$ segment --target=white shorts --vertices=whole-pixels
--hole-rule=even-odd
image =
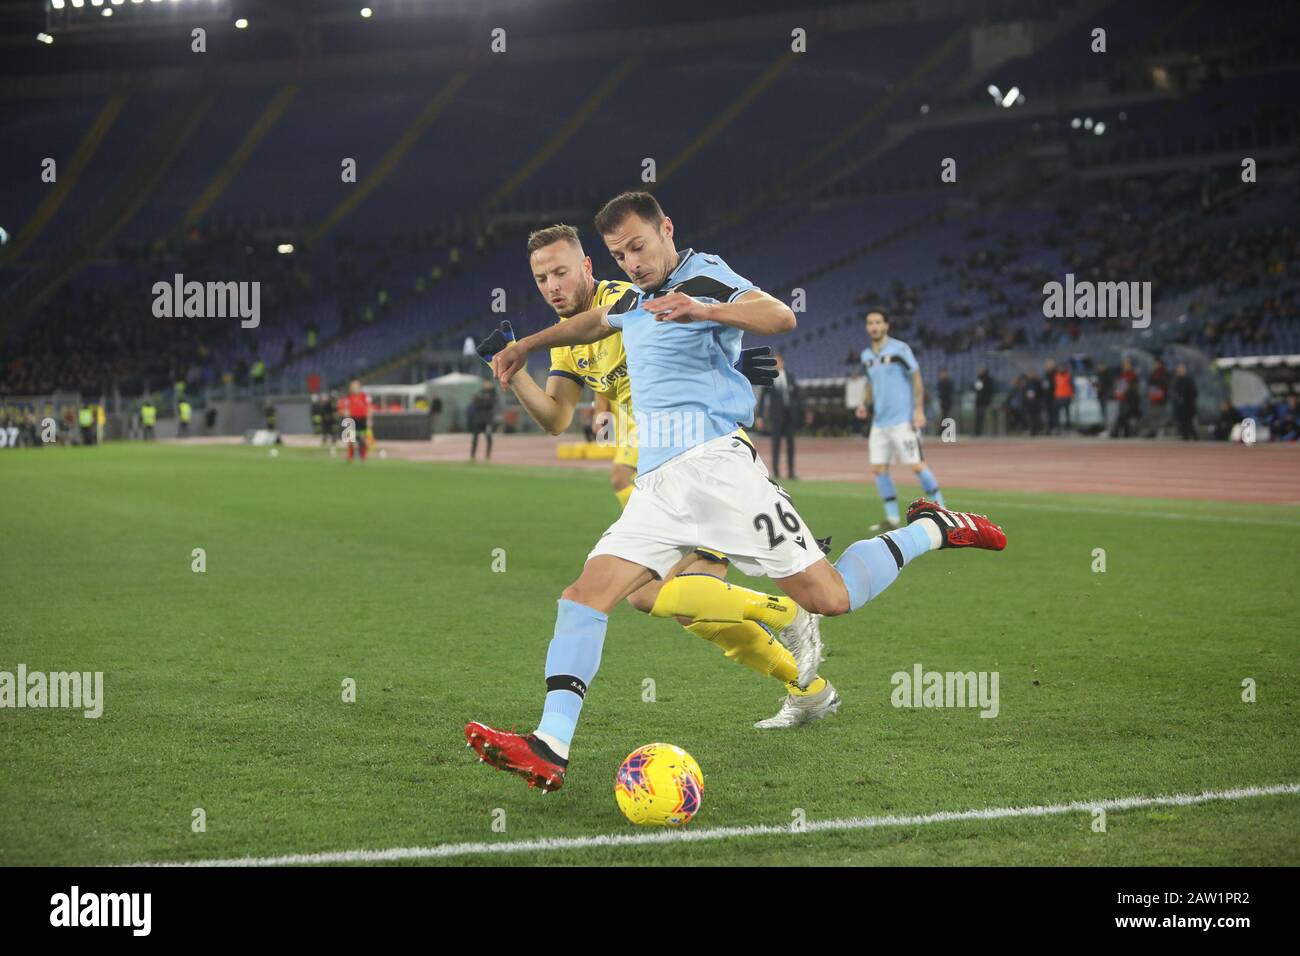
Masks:
[[[906,465],[915,465],[922,461],[920,438],[911,422],[890,426],[872,426],[869,437],[869,460],[871,465],[888,465],[897,462]]]
[[[608,554],[645,566],[663,579],[681,559],[699,546],[725,554],[743,574],[780,579],[805,570],[824,556],[816,540],[795,509],[788,495],[768,478],[768,471],[750,444],[733,435],[718,437],[695,447],[646,474],[640,475],[622,515],[603,535],[587,558]]]

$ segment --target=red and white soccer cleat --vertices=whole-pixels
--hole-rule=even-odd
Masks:
[[[950,511],[927,499],[921,498],[911,503],[905,515],[909,524],[920,518],[931,518],[940,530],[943,548],[974,547],[997,551],[1005,550],[1007,540],[1005,532],[984,515]]]
[[[465,726],[466,745],[474,749],[482,761],[490,764],[498,769],[514,773],[526,779],[530,787],[540,787],[545,794],[559,789],[564,782],[567,762],[556,756],[547,745],[531,734],[525,736],[513,732],[498,730],[477,722],[471,722]]]

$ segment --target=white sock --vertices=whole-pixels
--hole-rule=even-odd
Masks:
[[[567,760],[569,756],[569,745],[562,742],[553,736],[538,729],[534,734],[537,739],[543,742],[554,751],[556,755],[562,759]]]
[[[931,550],[935,550],[940,548],[942,544],[942,533],[933,518],[926,516],[918,519],[914,524],[918,524],[922,526],[926,533],[930,541]]]

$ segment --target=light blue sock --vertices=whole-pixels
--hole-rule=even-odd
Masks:
[[[876,484],[885,509],[886,518],[893,522],[899,522],[899,507],[897,501],[895,485],[890,474],[886,472],[875,476]]]
[[[571,742],[582,707],[588,685],[598,671],[608,619],[606,614],[576,602],[560,598],[553,638],[549,646],[545,667],[547,690],[542,719],[537,729],[567,745]]]
[[[858,541],[848,547],[835,564],[843,579],[849,593],[851,609],[856,610],[876,597],[894,581],[904,566],[933,547],[931,537],[921,525],[913,524],[873,538]]]
[[[921,486],[926,497],[943,507],[945,506],[942,494],[939,489],[939,485],[932,472],[928,467],[923,467],[921,471],[917,473]]]

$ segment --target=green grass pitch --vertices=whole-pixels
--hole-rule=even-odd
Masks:
[[[460,729],[470,719],[531,730],[539,714],[555,600],[617,510],[604,472],[378,461],[352,466],[313,450],[116,445],[6,452],[1,459],[0,670],[104,671],[104,715],[94,720],[72,710],[0,710],[0,864],[117,864],[631,833],[611,795],[615,768],[634,747],[661,739],[687,748],[705,770],[704,808],[690,828],[790,824],[797,809],[810,821],[1228,789],[1300,782],[1300,649],[1294,607],[1300,508],[948,490],[949,505],[990,513],[1010,535],[1006,553],[947,552],[923,556],[867,609],[823,624],[829,659],[823,670],[845,698],[840,714],[808,729],[758,732],[751,723],[776,711],[782,691],[676,626],[621,607],[612,614],[602,667],[588,696],[565,789],[547,797],[473,760]],[[1105,833],[1093,832],[1089,814],[736,838],[666,845],[455,857],[448,863],[943,864],[1300,864],[1300,796],[1286,795],[1181,807],[1110,812]],[[933,671],[998,671],[1001,712],[987,720],[974,709],[904,709],[891,706],[891,674],[918,663]],[[789,486],[804,518],[839,551],[879,516],[871,486],[804,482]],[[206,573],[191,571],[193,548],[206,549]],[[344,679],[356,680],[356,703],[342,701]],[[1257,701],[1242,702],[1244,679],[1255,680]],[[492,571],[495,548],[505,549],[506,572]],[[1095,548],[1105,549],[1106,572],[1093,572]],[[194,809],[205,811],[206,832],[192,831]],[[656,701],[643,701],[644,680],[654,680]]]

